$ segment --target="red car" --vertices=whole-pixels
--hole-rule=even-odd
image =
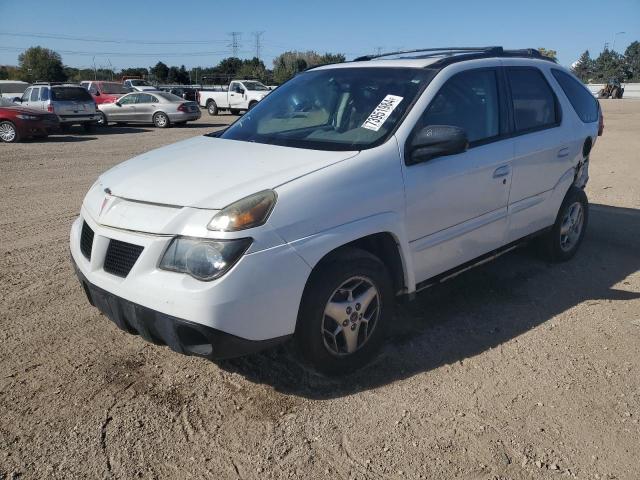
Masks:
[[[96,104],[113,103],[120,97],[125,94],[132,91],[121,83],[108,81],[82,81],[81,85],[87,89],[92,96]]]
[[[45,138],[50,133],[59,130],[60,124],[57,115],[45,111],[28,108],[12,102],[4,98],[0,98],[0,142],[17,142],[24,138],[33,137]]]

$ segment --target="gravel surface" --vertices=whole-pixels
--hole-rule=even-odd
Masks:
[[[235,118],[228,115],[208,116],[186,127],[159,130],[148,127],[117,127],[87,135],[80,131],[17,145],[0,144],[0,479],[86,478],[147,479],[405,478],[528,479],[569,477],[596,479],[637,479],[640,475],[640,273],[640,100],[602,101],[607,129],[593,151],[588,192],[592,206],[588,235],[578,255],[568,263],[550,266],[529,249],[518,250],[418,296],[417,301],[399,307],[395,332],[373,365],[341,379],[322,378],[300,367],[289,347],[220,364],[183,356],[120,331],[89,305],[73,273],[68,254],[68,231],[88,188],[102,171],[141,152],[219,128]]]

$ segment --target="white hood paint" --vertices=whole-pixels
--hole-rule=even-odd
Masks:
[[[322,168],[354,156],[357,152],[310,150],[200,136],[157,149],[133,158],[107,171],[99,179],[102,189],[109,188],[113,196],[157,204],[208,209],[220,209],[237,200],[262,190],[273,188]]]

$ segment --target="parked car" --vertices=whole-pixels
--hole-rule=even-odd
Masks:
[[[66,131],[73,125],[82,125],[86,131],[91,131],[98,121],[97,108],[93,99],[86,89],[76,84],[67,84],[45,83],[39,82],[26,89],[19,101],[22,105],[38,110],[54,113],[59,117],[61,130]]]
[[[124,94],[129,93],[133,90],[123,85],[122,83],[105,81],[83,81],[80,85],[87,89],[93,98],[96,104],[109,103],[113,103]]]
[[[198,90],[194,88],[186,87],[173,87],[165,90],[186,100],[191,101],[197,102],[197,94]]]
[[[226,90],[213,90],[203,89],[198,92],[198,102],[200,106],[205,107],[210,115],[217,115],[219,111],[229,110],[233,114],[237,114],[241,111],[246,111],[252,108],[268,94],[272,91],[260,82],[252,80],[235,80],[231,82]]]
[[[0,80],[0,97],[5,98],[12,99],[21,97],[23,93],[30,84],[26,82],[14,80]]]
[[[20,106],[8,99],[0,97],[0,141],[9,143],[16,142],[30,137],[45,138],[51,133],[59,129],[59,121],[56,115],[54,114]]]
[[[175,124],[184,124],[189,121],[197,120],[202,115],[198,106],[195,102],[188,102],[177,96],[167,92],[156,91],[152,92],[135,92],[123,96],[113,103],[99,105],[99,124],[106,127],[110,122],[123,123],[151,123],[160,128],[165,128]]]
[[[589,208],[584,188],[588,178],[589,155],[603,124],[598,102],[571,72],[533,50],[509,51],[494,47],[407,53],[409,58],[364,57],[358,61],[309,69],[286,82],[242,118],[223,131],[182,141],[141,155],[102,174],[88,192],[70,234],[72,257],[88,300],[122,329],[186,354],[215,359],[245,354],[294,338],[303,356],[319,369],[332,373],[349,373],[369,359],[402,319],[393,319],[394,303],[534,239],[553,261],[567,261],[577,253],[587,227]]]
[[[147,81],[142,79],[126,79],[123,83],[124,86],[131,89],[133,91],[142,91],[157,90],[157,87],[156,87]]]

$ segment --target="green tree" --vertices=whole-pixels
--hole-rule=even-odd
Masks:
[[[550,58],[554,60],[557,60],[557,53],[555,50],[543,48],[544,47],[541,47],[537,49],[542,55]]]
[[[5,80],[9,78],[9,74],[8,69],[4,66],[0,66],[0,80]]]
[[[287,51],[275,58],[273,62],[274,68],[274,80],[278,83],[283,83],[299,72],[311,67],[328,63],[336,63],[345,61],[345,56],[341,54],[326,53],[321,55],[314,51],[301,52],[295,51]]]
[[[149,73],[148,69],[144,67],[133,67],[131,68],[126,68],[121,70],[120,75],[122,77],[126,76],[129,77],[137,77],[144,78],[148,77]]]
[[[594,69],[594,62],[591,58],[588,50],[584,51],[578,60],[572,68],[573,73],[581,79],[585,83],[589,82],[593,75]]]
[[[593,78],[596,82],[605,83],[612,79],[618,79],[619,81],[623,81],[625,76],[625,63],[623,57],[618,53],[612,50],[605,48],[595,60],[594,63],[594,73]]]
[[[249,60],[244,60],[242,65],[237,74],[239,78],[256,78],[262,81],[266,79],[266,68],[264,64],[261,60],[256,57]]]
[[[629,45],[625,51],[624,58],[625,68],[627,75],[627,81],[640,82],[640,42],[634,41]]]
[[[225,75],[236,76],[243,64],[242,60],[236,57],[229,57],[220,61],[218,65],[215,69],[216,73]]]
[[[149,69],[150,73],[155,77],[156,81],[162,83],[166,82],[169,74],[169,67],[165,64],[160,61],[154,66]]]
[[[20,76],[23,80],[31,82],[38,81],[66,81],[67,79],[62,62],[61,56],[56,52],[52,50],[38,46],[27,49],[19,55]]]
[[[181,65],[180,69],[179,67],[177,78],[178,76],[178,82],[181,84],[189,84],[190,82],[190,77],[184,65]]]

